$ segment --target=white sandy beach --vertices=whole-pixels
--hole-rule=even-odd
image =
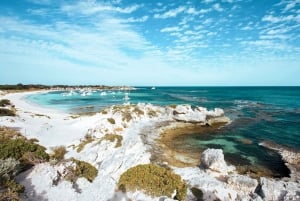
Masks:
[[[52,166],[48,163],[40,164],[18,176],[18,181],[26,187],[22,200],[39,201],[43,200],[54,201],[60,201],[73,200],[88,201],[92,200],[103,201],[112,200],[116,201],[127,200],[126,196],[117,196],[116,188],[120,175],[128,169],[139,164],[146,164],[150,163],[149,145],[144,144],[141,135],[145,128],[152,128],[157,122],[182,120],[186,121],[205,120],[207,114],[215,116],[216,121],[220,118],[224,120],[223,111],[219,109],[211,111],[199,107],[197,111],[192,109],[188,106],[178,106],[174,109],[167,107],[162,107],[145,104],[139,104],[135,106],[121,106],[117,108],[112,107],[105,109],[105,112],[89,116],[82,116],[75,118],[69,114],[35,105],[26,101],[24,97],[32,93],[41,93],[39,92],[28,92],[24,93],[14,93],[5,95],[0,98],[7,98],[14,104],[17,111],[17,117],[0,117],[0,126],[5,126],[17,128],[28,138],[37,138],[40,144],[46,147],[49,153],[52,147],[63,145],[68,149],[65,158],[73,157],[90,163],[98,169],[98,175],[92,183],[82,178],[77,181],[79,191],[75,190],[70,182],[62,181],[57,185],[53,185],[53,181],[57,176],[57,172],[65,167],[59,166]],[[261,196],[257,195],[255,191],[260,181],[237,174],[232,166],[226,164],[221,151],[213,151],[209,154],[216,154],[212,165],[206,169],[195,167],[180,168],[170,167],[188,183],[189,188],[196,187],[202,190],[204,200],[263,200]],[[272,180],[263,178],[264,183],[270,186],[263,186],[265,200],[279,200],[280,196],[277,192],[286,192],[285,196],[297,196],[296,192],[300,189],[299,184],[290,182],[289,185],[278,184]],[[170,198],[159,197],[155,198],[145,195],[142,191],[127,192],[127,196],[133,200],[174,200]],[[110,133],[121,135],[123,139],[120,147],[116,147],[116,141],[112,142],[106,140],[98,141],[104,136]],[[84,139],[86,134],[92,135],[94,141],[86,145],[82,151],[78,152],[76,147]],[[196,200],[189,189],[186,200]],[[128,120],[124,120],[124,115],[129,110],[132,117]],[[159,136],[158,131],[152,130],[150,138]],[[133,110],[137,109],[144,112],[142,116]],[[271,186],[276,192],[266,191]],[[113,118],[115,123],[109,122],[107,118]],[[149,111],[157,113],[153,116],[149,115]],[[178,114],[173,114],[175,109]],[[207,160],[212,160],[209,155]]]

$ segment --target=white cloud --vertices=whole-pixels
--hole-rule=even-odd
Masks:
[[[173,27],[166,27],[160,30],[160,32],[176,32],[181,31],[181,28],[177,27],[179,26],[175,26]]]
[[[296,6],[296,2],[292,2],[288,4],[287,4],[284,10],[285,11],[287,11],[295,7]]]
[[[158,14],[158,13],[154,15],[154,18],[164,19],[169,18],[175,17],[179,14],[185,11],[186,9],[186,7],[182,6],[179,7],[174,9],[172,9],[164,13],[160,14]]]
[[[220,12],[224,10],[219,3],[217,3],[213,5],[213,7],[216,11]]]

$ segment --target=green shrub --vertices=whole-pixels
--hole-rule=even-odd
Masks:
[[[106,140],[111,142],[115,142],[117,139],[117,142],[115,146],[115,148],[121,147],[122,145],[123,136],[115,134],[106,134],[102,139],[101,137],[100,142],[101,144],[102,140]]]
[[[16,116],[15,112],[12,110],[5,108],[0,108],[0,116]]]
[[[5,159],[11,157],[17,159],[17,160],[22,158],[22,157],[25,153],[30,152],[34,153],[34,154],[36,158],[42,161],[48,161],[49,157],[49,155],[45,152],[46,148],[32,142],[28,140],[20,139],[10,139],[3,141],[0,145],[0,159]]]
[[[111,123],[111,124],[115,124],[115,122],[116,124],[115,119],[111,118],[107,118],[107,121]]]
[[[144,190],[148,194],[152,196],[166,196],[171,197],[175,189],[177,193],[175,198],[181,201],[185,200],[186,195],[187,191],[187,187],[186,183],[182,181],[180,176],[165,168],[152,164],[145,165],[139,165],[129,169],[126,172],[122,174],[119,180],[118,185],[120,187],[124,186],[128,190],[132,191],[139,190]]]
[[[65,155],[67,152],[66,147],[64,146],[58,146],[53,148],[52,149],[52,153],[50,155],[50,159],[59,161],[63,160]]]
[[[3,107],[11,105],[11,104],[10,100],[6,99],[1,99],[0,102],[0,107]]]
[[[86,178],[89,182],[91,182],[95,179],[98,174],[98,170],[95,167],[88,163],[84,161],[81,161],[73,158],[71,159],[76,165],[74,172],[75,180],[75,181],[73,180],[72,182],[76,182],[77,178],[82,177]]]

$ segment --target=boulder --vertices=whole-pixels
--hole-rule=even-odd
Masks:
[[[230,171],[234,170],[234,167],[230,166],[227,166],[227,165],[224,159],[223,151],[220,149],[206,149],[201,155],[201,166],[205,168],[219,173],[226,174]]]

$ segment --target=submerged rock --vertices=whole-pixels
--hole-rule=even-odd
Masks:
[[[221,149],[207,149],[202,153],[201,158],[201,166],[205,168],[219,173],[226,174],[230,171],[233,171],[235,168],[232,166],[228,166],[225,161],[224,158],[223,150]]]

